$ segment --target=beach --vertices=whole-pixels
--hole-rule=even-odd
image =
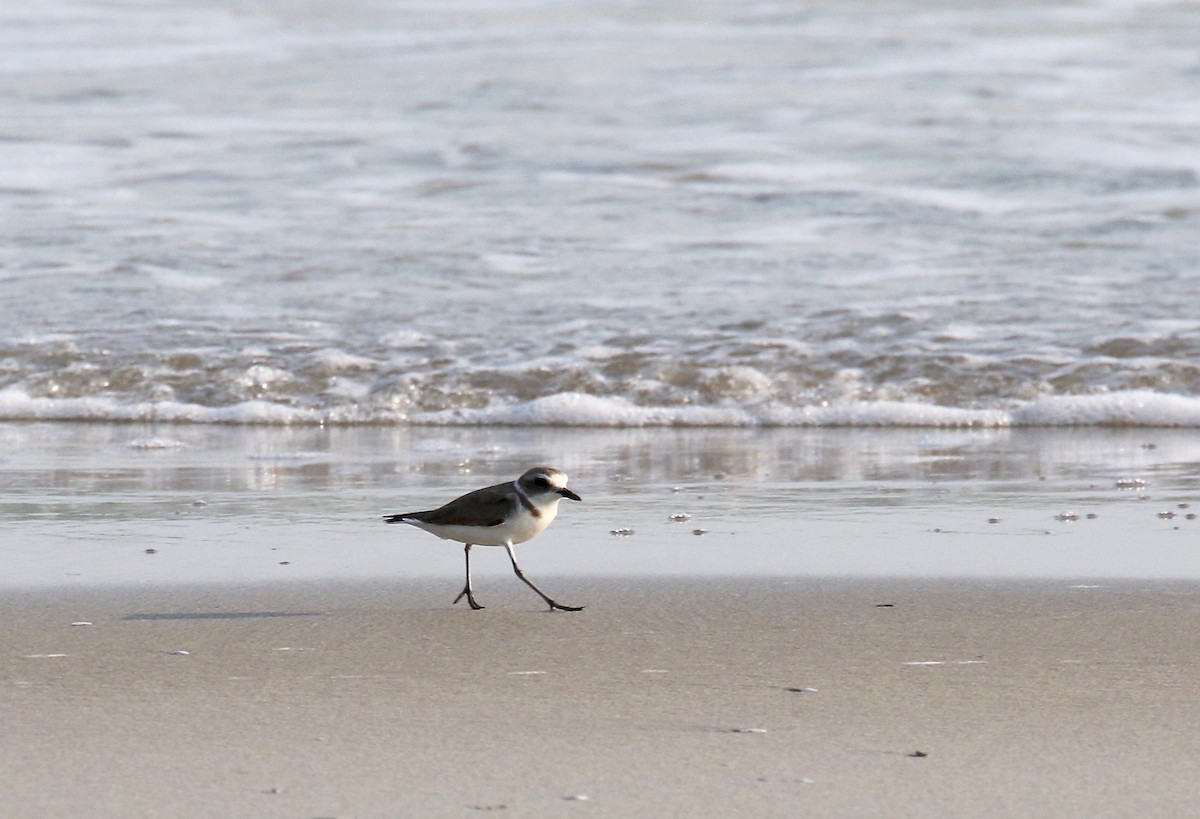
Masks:
[[[3,595],[0,663],[4,816],[188,817],[568,816],[1073,816],[1190,815],[1200,795],[1193,773],[1200,735],[1199,583],[1140,581],[1081,587],[1045,581],[734,579],[550,579],[544,583],[587,609],[581,613],[546,612],[517,584],[490,590],[484,612],[450,608],[446,590],[431,582],[148,587]]]
[[[1,804],[4,817],[150,817],[639,816],[1188,816],[1200,795],[1192,772],[1200,741],[1200,562],[1196,554],[1195,443],[1187,429],[910,430],[426,429],[0,424],[6,571],[0,581]],[[514,476],[537,462],[562,466],[583,502],[564,504],[550,530],[517,548],[523,569],[545,592],[583,612],[551,612],[513,576],[503,549],[478,549],[471,565],[482,612],[451,604],[462,585],[462,547],[414,529],[384,525],[381,515],[420,508]]]

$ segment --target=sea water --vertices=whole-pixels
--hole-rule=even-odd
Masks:
[[[1200,7],[1186,2],[651,2],[381,2],[45,2],[0,7],[0,419],[306,424],[863,426],[1200,425]]]
[[[521,554],[531,576],[658,573],[875,574],[1195,578],[1200,357],[1200,5],[1152,0],[1005,3],[479,0],[459,2],[48,0],[0,5],[0,502],[6,585],[440,576],[452,597],[462,554],[456,545],[380,521],[381,514],[429,507],[543,461],[564,468],[583,497]],[[502,552],[483,550],[476,572],[514,582]]]

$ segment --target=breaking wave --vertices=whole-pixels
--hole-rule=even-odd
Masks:
[[[860,401],[792,407],[766,404],[695,406],[642,406],[622,396],[602,396],[571,392],[485,407],[416,411],[371,410],[352,403],[321,408],[302,408],[258,399],[217,408],[178,402],[123,402],[112,397],[58,398],[33,397],[16,387],[0,390],[0,420],[218,424],[241,425],[359,425],[404,424],[429,426],[630,427],[928,427],[932,428],[1075,427],[1200,427],[1200,398],[1147,391],[1129,391],[1090,395],[1044,397],[1004,408],[958,408],[913,401]]]

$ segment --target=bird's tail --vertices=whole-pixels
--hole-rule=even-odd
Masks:
[[[405,514],[396,514],[392,515],[387,515],[382,518],[388,524],[406,522],[409,516]]]

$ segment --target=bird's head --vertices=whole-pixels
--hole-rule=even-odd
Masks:
[[[529,470],[518,479],[518,483],[523,491],[532,499],[542,496],[555,495],[577,501],[581,500],[579,495],[567,488],[567,475],[560,470],[550,467],[536,467]]]

